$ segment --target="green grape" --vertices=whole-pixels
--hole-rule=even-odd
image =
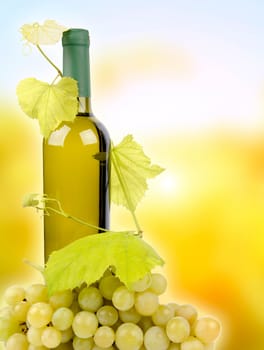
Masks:
[[[168,350],[181,350],[181,346],[178,342],[178,344],[174,343],[170,343],[169,348],[168,346]]]
[[[204,350],[204,346],[202,342],[194,337],[191,336],[183,342],[181,344],[181,350]]]
[[[45,327],[37,328],[33,327],[29,327],[28,331],[27,332],[27,339],[29,343],[35,346],[43,346],[41,338],[43,330],[45,329]]]
[[[91,350],[93,348],[94,342],[92,337],[85,339],[80,338],[76,336],[73,339],[73,344],[72,342],[73,348],[75,350]]]
[[[173,311],[169,306],[165,305],[159,305],[157,309],[152,316],[152,319],[154,324],[159,326],[166,325],[169,320],[174,316],[174,312]]]
[[[21,322],[25,322],[27,317],[27,313],[31,305],[28,301],[21,301],[13,306],[13,316],[16,320]]]
[[[42,344],[48,348],[54,349],[55,348],[59,346],[61,342],[61,332],[55,328],[51,326],[49,327],[45,327],[45,328],[42,332],[41,341],[42,339]]]
[[[187,304],[183,305],[179,305],[176,311],[175,312],[175,316],[181,316],[188,320],[191,326],[194,323],[197,318],[198,312],[197,314],[197,310],[191,305]]]
[[[140,315],[146,316],[150,316],[154,314],[157,309],[159,305],[158,295],[151,292],[147,290],[147,291],[136,293],[135,300],[135,308]]]
[[[61,307],[64,307],[69,308],[72,304],[73,300],[73,296],[74,297],[72,292],[70,289],[66,289],[68,290],[61,291],[54,294],[49,298],[49,302],[53,308],[53,309],[57,309]]]
[[[174,317],[176,313],[176,312],[178,309],[180,305],[176,303],[172,302],[171,302],[167,304],[167,308],[168,306],[171,310],[173,314]]]
[[[205,343],[209,343],[214,342],[219,335],[220,333],[220,325],[218,321],[210,317],[203,317],[199,319],[198,319],[194,325],[193,330],[195,336]]]
[[[116,338],[115,342],[119,350],[139,350],[143,343],[143,333],[139,326],[135,324],[131,323],[122,323],[118,328],[116,332]]]
[[[82,309],[86,311],[95,312],[103,305],[103,298],[100,292],[96,287],[90,287],[83,288],[79,294],[78,299],[79,304],[81,308]]]
[[[25,293],[25,297],[28,302],[32,304],[39,302],[47,302],[48,300],[48,296],[47,289],[46,285],[40,284],[33,284],[26,289]]]
[[[119,310],[119,316],[121,320],[125,323],[126,322],[130,322],[135,323],[135,324],[139,322],[141,318],[141,315],[136,311],[135,307],[132,307],[131,309],[124,311]]]
[[[178,316],[169,320],[166,326],[166,332],[169,338],[172,342],[178,343],[182,342],[186,339],[187,339],[190,334],[190,327],[189,323],[185,318]]]
[[[139,322],[138,323],[138,324],[143,331],[145,333],[148,329],[154,325],[152,319],[152,317],[150,316],[142,316]]]
[[[53,310],[50,304],[42,302],[38,302],[40,303],[33,304],[29,309],[27,315],[27,320],[29,324],[33,327],[38,328],[42,327],[48,324],[51,320],[53,312]]]
[[[12,315],[7,316],[7,315],[4,317],[0,317],[0,341],[6,341],[12,334],[21,332],[20,331],[20,329],[18,321],[14,319]]]
[[[25,292],[24,288],[17,286],[11,286],[5,291],[4,296],[4,301],[9,305],[14,305],[24,300],[25,296]]]
[[[115,340],[115,334],[112,328],[111,328],[107,326],[100,326],[96,331],[94,335],[94,339],[95,345],[102,348],[106,348],[111,347]]]
[[[100,347],[96,345],[94,345],[92,349],[93,350],[113,350],[117,349],[113,346],[112,346],[105,348]]]
[[[80,304],[79,306],[78,300],[73,300],[72,304],[71,304],[70,308],[74,314],[75,314],[81,311]]]
[[[134,293],[133,291],[129,291],[125,286],[120,286],[114,291],[112,299],[113,305],[119,310],[124,311],[128,310],[133,307],[135,298],[134,297]]]
[[[61,343],[57,348],[56,346],[55,350],[73,350],[72,342],[70,341],[67,343]],[[45,349],[49,349],[47,348],[45,347]]]
[[[166,333],[162,327],[158,326],[151,326],[146,332],[144,336],[144,344],[146,349],[149,350],[167,350],[167,349],[169,345],[170,341]]]
[[[6,350],[28,350],[28,343],[26,335],[19,333],[15,333],[9,337],[6,343]]]
[[[98,327],[98,321],[96,316],[92,313],[88,311],[82,311],[78,313],[74,316],[72,327],[75,334],[77,336],[80,338],[88,338],[94,335]]]
[[[116,289],[122,285],[123,285],[118,278],[112,275],[108,275],[104,277],[99,281],[99,289],[103,297],[108,300],[112,300],[113,294]]]
[[[163,294],[166,290],[167,286],[167,282],[164,276],[159,273],[152,273],[151,276],[151,284],[149,288],[150,291],[158,295],[159,295]]]
[[[113,306],[109,305],[104,305],[97,311],[96,315],[98,320],[101,325],[106,326],[111,326],[115,324],[117,322],[118,318],[118,312]]]
[[[59,308],[53,313],[52,318],[51,320],[54,327],[59,330],[63,331],[71,327],[73,321],[74,315],[71,309],[64,307],[60,307],[62,308]]]
[[[147,273],[144,277],[137,281],[133,283],[132,288],[133,291],[138,292],[142,292],[149,288],[151,284],[152,280],[151,275],[150,273]]]
[[[47,347],[43,346],[35,346],[31,344],[29,344],[28,349],[29,350],[44,350],[49,349]],[[57,348],[55,349],[57,350]]]
[[[61,343],[66,343],[68,342],[73,338],[74,334],[71,326],[70,328],[69,328],[65,330],[61,331]]]

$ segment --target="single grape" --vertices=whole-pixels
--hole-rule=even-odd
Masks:
[[[209,343],[214,342],[219,335],[220,333],[220,323],[216,320],[210,317],[203,317],[199,319],[198,319],[194,325],[193,330],[195,336],[205,343]]]
[[[124,311],[119,310],[119,316],[120,318],[124,323],[129,322],[135,323],[135,324],[139,322],[141,318],[141,315],[136,311],[135,307],[132,307],[131,309]]]
[[[53,313],[52,318],[51,320],[54,327],[59,330],[63,331],[71,327],[73,321],[74,315],[71,309],[64,307],[60,307],[62,308],[59,308]]]
[[[73,350],[72,342],[70,341],[67,343],[61,343],[57,348],[56,346],[55,350]],[[45,349],[49,349],[47,348],[45,347]]]
[[[113,306],[109,305],[104,305],[97,311],[96,315],[98,320],[101,325],[106,326],[111,326],[115,324],[117,322],[118,318],[118,312]]]
[[[150,291],[158,295],[159,295],[163,294],[166,290],[167,286],[167,282],[164,276],[159,273],[152,273],[151,276],[151,284],[149,288]]]
[[[50,304],[42,302],[41,302],[34,304],[30,307],[28,312],[27,315],[27,320],[32,327],[38,328],[42,327],[46,325],[51,321],[53,310]]]
[[[175,343],[180,343],[187,339],[190,334],[190,327],[189,323],[185,318],[178,316],[169,320],[166,326],[166,332],[170,340]]]
[[[21,302],[25,297],[25,292],[24,288],[17,286],[12,286],[8,288],[7,288],[4,294],[4,301],[9,305],[14,305],[17,303]]]
[[[79,306],[78,300],[73,300],[72,304],[71,304],[70,308],[74,314],[75,314],[81,311],[80,304]]]
[[[14,319],[12,315],[8,315],[10,316],[1,316],[0,319],[0,341],[6,341],[12,334],[21,332],[20,331],[19,321],[18,323],[18,321]]]
[[[48,348],[54,349],[55,348],[59,346],[61,342],[61,332],[55,328],[51,326],[49,327],[45,327],[45,328],[42,333],[41,340],[42,340],[42,344]]]
[[[183,342],[181,344],[181,350],[204,350],[204,346],[202,342],[194,337],[191,336]]]
[[[11,335],[7,341],[6,344],[6,350],[28,350],[28,343],[26,335],[20,333],[16,333],[12,335]]]
[[[116,334],[116,338],[115,342],[119,350],[139,350],[143,343],[143,333],[139,326],[135,324],[131,323],[122,323],[117,329]]]
[[[113,346],[112,346],[105,348],[100,347],[96,345],[95,344],[92,348],[92,350],[114,350],[118,348],[116,348]]]
[[[174,343],[170,343],[169,348],[168,346],[168,350],[181,350],[181,346],[178,342],[178,344]]]
[[[112,300],[113,294],[116,289],[120,286],[123,285],[118,278],[112,275],[107,275],[100,280],[99,285],[99,289],[103,297],[108,300]]]
[[[25,293],[25,297],[28,302],[32,304],[39,302],[47,302],[48,300],[47,286],[42,284],[33,284],[26,289]]]
[[[144,277],[133,283],[132,288],[133,291],[138,292],[142,292],[149,288],[151,284],[152,280],[151,274],[149,273],[147,273]]]
[[[76,336],[73,339],[73,344],[72,342],[73,348],[75,350],[91,350],[93,348],[94,342],[92,337],[85,339],[80,338]]]
[[[167,307],[169,307],[173,313],[173,316],[175,316],[175,314],[178,309],[180,305],[176,303],[172,302],[171,302],[167,304]]]
[[[197,312],[197,311],[193,306],[188,304],[183,304],[185,305],[179,305],[176,311],[175,312],[175,316],[181,316],[188,320],[191,326],[194,323],[197,318],[198,313]]]
[[[138,323],[138,324],[143,331],[145,333],[148,329],[154,325],[152,319],[152,317],[150,316],[142,316],[139,322]]]
[[[45,350],[48,349],[44,346],[35,346],[31,344],[29,344],[28,349],[29,350]],[[55,349],[57,350],[57,348]]]
[[[86,311],[95,312],[103,305],[103,298],[100,291],[95,287],[90,287],[83,288],[79,294],[78,299],[79,304],[81,308],[82,309]]]
[[[158,326],[151,326],[146,332],[144,336],[144,344],[146,349],[149,350],[167,350],[168,347],[170,343],[169,339],[166,333],[162,327]]]
[[[27,313],[31,305],[28,301],[21,301],[13,306],[13,316],[16,320],[21,322],[25,322],[27,318]]]
[[[80,338],[88,338],[94,335],[94,334],[98,327],[98,322],[97,318],[94,313],[92,313],[88,311],[82,311],[78,313],[77,313],[74,318],[73,320],[72,327],[75,334]]]
[[[152,319],[154,324],[159,326],[166,325],[169,320],[174,316],[174,312],[173,311],[169,306],[165,305],[159,305],[157,309],[152,316]]]
[[[39,328],[31,327],[30,327],[27,332],[27,339],[30,344],[36,346],[43,346],[41,338],[43,330],[46,328],[44,327]]]
[[[60,308],[60,307],[64,307],[69,308],[71,305],[73,301],[73,294],[71,290],[70,289],[66,289],[68,290],[61,291],[54,294],[49,298],[49,302],[53,308],[54,310]]]
[[[149,316],[153,315],[158,308],[159,304],[158,295],[147,290],[147,291],[136,293],[135,300],[135,308],[139,314],[145,316]]]
[[[128,310],[133,307],[134,303],[134,292],[129,290],[124,286],[120,286],[114,291],[112,299],[113,305],[119,310],[124,311]]]
[[[100,326],[96,331],[94,335],[94,339],[95,345],[102,348],[106,348],[111,347],[115,340],[115,333],[112,328],[111,328],[107,326]]]
[[[68,342],[73,338],[74,334],[71,326],[70,328],[69,328],[65,330],[61,331],[61,343],[66,343]]]

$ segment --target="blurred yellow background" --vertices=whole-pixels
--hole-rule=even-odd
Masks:
[[[26,1],[22,8],[18,1],[12,0],[2,5],[0,16],[7,35],[2,40],[0,93],[0,293],[10,284],[28,284],[41,279],[38,273],[22,262],[24,258],[41,265],[43,258],[42,218],[40,213],[22,207],[21,202],[25,193],[42,191],[42,142],[37,124],[22,114],[17,104],[15,93],[16,85],[20,79],[31,76],[52,81],[55,73],[33,49],[31,55],[24,55],[18,29],[21,25],[50,18],[68,26],[90,28],[92,42],[91,51],[93,104],[95,113],[106,126],[116,144],[126,133],[132,133],[154,162],[166,168],[165,172],[149,183],[149,190],[136,211],[144,231],[144,238],[155,247],[166,262],[164,269],[169,285],[165,300],[194,304],[201,314],[211,314],[221,320],[224,329],[216,350],[264,350],[264,147],[263,84],[264,77],[263,18],[264,4],[257,2],[241,2],[224,0],[220,3],[203,0],[171,1],[132,1],[111,3],[101,0],[95,2],[81,0],[78,8],[60,3]],[[130,216],[123,208],[112,207],[112,229],[134,228]],[[58,65],[61,60],[61,48],[46,49]]]

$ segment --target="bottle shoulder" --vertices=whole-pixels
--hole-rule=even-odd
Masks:
[[[77,116],[73,122],[67,122],[61,123],[59,127],[51,133],[48,139],[44,141],[44,145],[49,146],[65,146],[69,143],[79,143],[85,145],[103,142],[106,146],[110,145],[110,139],[108,131],[105,127],[97,118],[93,116],[81,115],[82,116]]]

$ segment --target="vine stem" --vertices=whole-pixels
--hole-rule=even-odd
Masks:
[[[99,230],[104,232],[108,232],[109,230],[99,227],[96,226],[88,223],[82,220],[67,213],[62,210],[58,210],[54,208],[50,207],[45,207],[44,211],[51,211],[68,219],[74,220],[74,221],[86,226],[87,226],[96,230]],[[38,207],[35,208],[42,210],[42,208]]]
[[[133,206],[131,198],[129,194],[129,190],[127,188],[126,184],[124,180],[123,175],[119,168],[117,164],[116,157],[116,156],[113,151],[111,154],[111,160],[114,167],[121,186],[128,205],[129,210],[133,218],[135,225],[137,229],[138,234],[141,238],[142,234],[142,231],[136,216]]]
[[[45,59],[53,66],[58,73],[60,77],[61,76],[62,77],[63,75],[61,71],[49,58],[44,52],[38,44],[36,46],[37,48]]]
[[[65,212],[62,207],[60,202],[57,199],[49,198],[45,197],[40,201],[44,203],[44,207],[34,206],[37,210],[42,210],[48,212],[46,213],[53,212],[66,218],[72,220],[88,227],[94,229],[98,231],[108,232],[115,233],[120,233],[124,231],[121,231],[114,231],[103,228],[90,224],[85,221],[81,219],[71,215]],[[58,205],[58,209],[48,206],[45,205],[45,202],[54,202]],[[134,232],[136,231],[125,231],[126,232],[136,235],[138,235],[139,234]]]

